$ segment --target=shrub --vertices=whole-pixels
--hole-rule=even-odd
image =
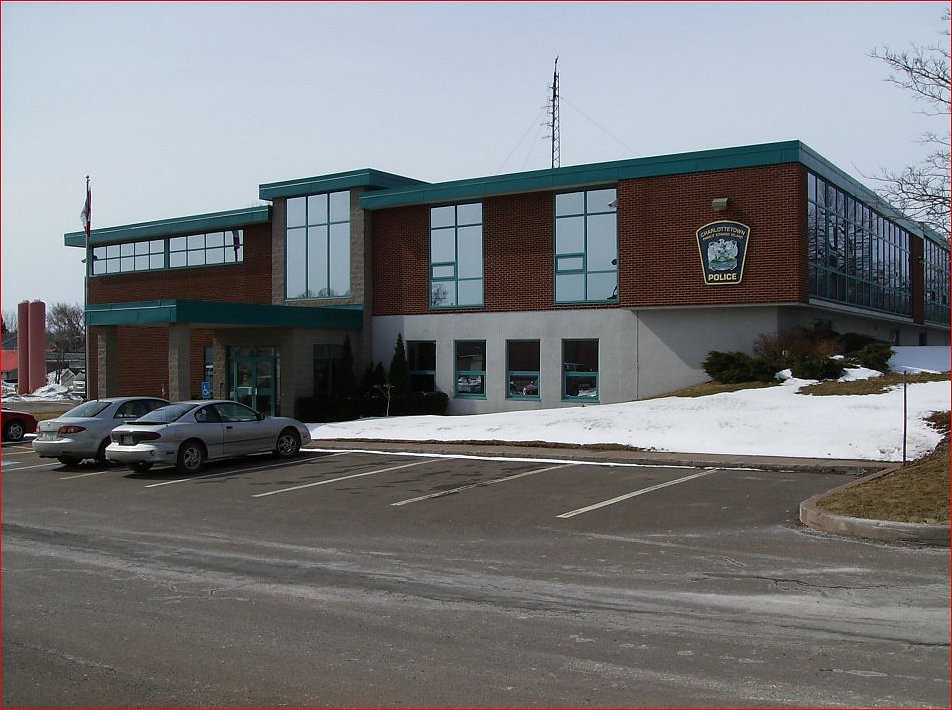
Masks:
[[[876,338],[867,335],[851,332],[842,335],[840,339],[841,340],[842,350],[841,354],[848,356],[861,350],[871,344],[878,342]]]
[[[892,355],[892,349],[890,344],[884,341],[874,340],[857,351],[848,354],[848,359],[865,367],[885,373],[888,369],[888,362]]]
[[[722,383],[731,383],[746,382],[754,380],[761,381],[772,381],[775,371],[767,361],[761,358],[754,358],[742,352],[729,352],[711,351],[702,364],[705,371],[714,381]]]
[[[437,391],[432,392],[415,392],[411,395],[410,402],[410,409],[412,414],[431,415],[444,415],[450,399],[445,392]]]
[[[842,347],[841,340],[834,331],[820,328],[809,329],[804,327],[798,327],[773,333],[761,334],[754,343],[753,351],[756,356],[770,363],[773,369],[777,371],[791,366],[794,360],[802,356],[811,355],[826,357],[841,353]]]
[[[352,397],[347,398],[325,397],[301,397],[296,401],[295,418],[305,422],[315,423],[354,420],[360,416],[359,399]]]
[[[800,379],[822,380],[831,379],[837,379],[843,375],[843,368],[841,362],[830,358],[812,354],[804,354],[794,359],[790,368],[793,376]]]

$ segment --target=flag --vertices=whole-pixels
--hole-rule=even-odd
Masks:
[[[239,260],[238,259],[239,250],[241,245],[240,240],[240,235],[238,230],[232,230],[233,241],[233,245],[235,257],[235,261]]]
[[[89,241],[91,229],[91,193],[89,179],[87,175],[86,180],[86,197],[84,207],[80,215],[85,231],[87,245]]]

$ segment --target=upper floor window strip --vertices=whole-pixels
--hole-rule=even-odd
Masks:
[[[89,275],[94,276],[182,268],[242,263],[244,254],[244,244],[243,229],[205,233],[159,239],[135,241],[92,247],[89,269]]]

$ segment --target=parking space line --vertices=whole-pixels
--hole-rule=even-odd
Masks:
[[[435,462],[439,459],[428,459],[423,461],[418,461],[411,463],[361,473],[342,476],[326,480],[304,484],[287,488],[256,494],[251,497],[256,498],[274,495],[337,482],[407,468]]]
[[[115,468],[111,471],[108,469],[96,471],[65,477],[61,477],[60,480],[71,480],[86,477],[101,475],[115,471]]]
[[[151,484],[144,486],[146,488],[151,488],[217,477],[222,476],[256,471],[282,467],[287,466],[290,460],[283,461],[261,466],[223,471],[199,476],[194,476]]]
[[[571,511],[557,515],[558,518],[566,519],[629,499],[638,496],[642,495],[667,487],[675,485],[705,476],[709,475],[723,469],[710,469],[694,474],[632,492],[604,501]]]
[[[19,466],[15,464],[11,467],[8,463],[3,468],[7,468],[11,471],[18,471],[30,469],[41,468],[47,468],[62,465],[58,463],[39,464],[27,466]]]
[[[516,474],[486,481],[479,482],[455,488],[396,502],[389,504],[392,506],[401,506],[412,503],[453,494],[473,488],[487,486],[553,470],[565,468],[575,465],[581,465],[578,463],[568,463]]]

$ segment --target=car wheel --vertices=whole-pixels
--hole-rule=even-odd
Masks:
[[[77,465],[81,462],[81,458],[75,457],[63,456],[65,457],[58,457],[58,461],[63,465],[72,467]]]
[[[14,441],[14,442],[22,440],[25,434],[25,428],[22,422],[18,419],[14,419],[5,425],[3,431],[3,440]]]
[[[297,454],[300,449],[300,437],[297,431],[291,428],[286,428],[279,434],[274,451],[274,454],[281,458],[288,458]]]
[[[205,451],[203,446],[199,440],[190,440],[183,443],[180,448],[178,453],[176,467],[178,472],[186,475],[197,473],[203,466],[205,459]]]
[[[106,438],[100,445],[97,451],[95,458],[95,463],[100,466],[105,466],[109,463],[106,457],[106,449],[110,442],[110,439]]]
[[[147,471],[153,467],[153,463],[149,462],[135,462],[130,464],[131,470],[137,473],[142,473]]]

